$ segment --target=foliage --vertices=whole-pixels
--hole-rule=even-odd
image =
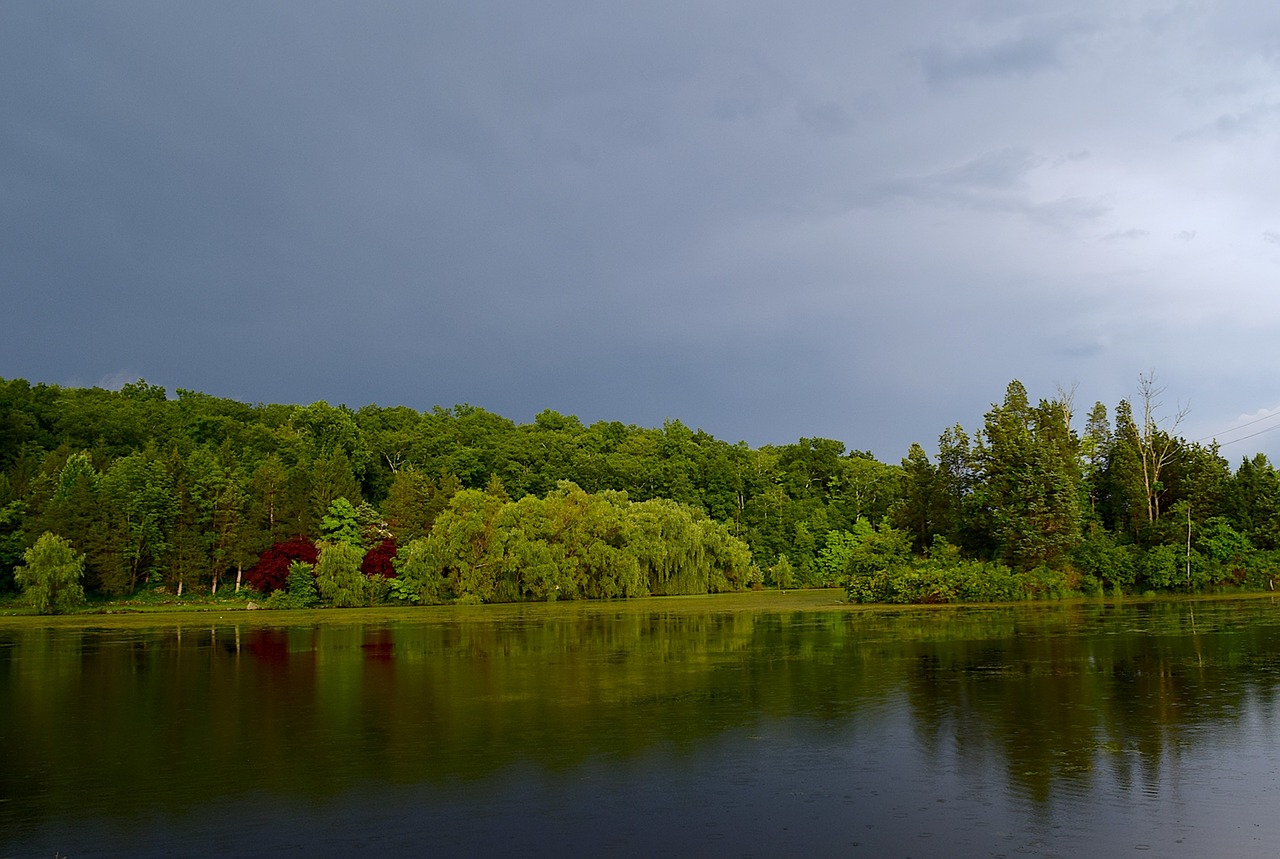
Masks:
[[[321,522],[323,538],[330,543],[344,543],[349,546],[358,547],[362,544],[361,528],[355,507],[344,496],[333,500]]]
[[[859,528],[859,533],[855,534],[848,531],[829,531],[826,536],[825,546],[819,553],[815,566],[818,573],[818,583],[824,586],[833,586],[846,577],[850,561],[858,551],[865,537],[866,519],[860,519],[855,527]]]
[[[1029,569],[1042,564],[1060,566],[1079,538],[1081,518],[1075,439],[1071,436],[1063,403],[1042,400],[1036,408],[1030,406],[1025,388],[1016,381],[1009,383],[1004,402],[987,413],[985,427],[976,453],[981,477],[983,505],[989,513],[997,557],[1016,569]]]
[[[102,494],[116,516],[114,529],[128,569],[128,581],[116,583],[111,587],[118,592],[132,591],[140,582],[148,580],[162,569],[166,554],[171,546],[169,539],[178,511],[173,479],[154,450],[150,448],[118,459],[103,476],[101,483]]]
[[[548,409],[524,426],[467,404],[420,413],[404,407],[244,404],[179,389],[176,398],[140,380],[117,390],[63,388],[0,380],[0,590],[13,584],[12,571],[39,533],[58,533],[83,559],[83,588],[93,595],[124,595],[146,584],[184,593],[212,592],[232,576],[268,593],[285,590],[290,562],[316,563],[314,539],[365,549],[363,599],[483,602],[694,593],[750,586],[764,576],[751,559],[774,559],[768,580],[800,587],[841,583],[850,575],[886,598],[963,599],[970,595],[1059,593],[1064,585],[1091,592],[1275,586],[1269,565],[1280,550],[1280,476],[1264,455],[1245,459],[1233,473],[1217,449],[1177,437],[1181,412],[1163,416],[1154,375],[1142,374],[1135,399],[1090,409],[1083,429],[1074,428],[1070,393],[1035,401],[1015,379],[973,432],[953,424],[938,436],[935,458],[915,443],[900,464],[888,465],[830,438],[754,448],[722,441],[673,419],[654,429],[602,421],[590,425]],[[417,578],[396,586],[386,577],[407,564]]]
[[[367,584],[368,580],[361,574],[360,569],[363,553],[358,547],[343,542],[321,543],[315,572],[316,584],[321,600],[335,607],[354,607],[366,605],[370,597],[371,591]]]
[[[292,564],[296,561],[314,565],[318,559],[318,550],[314,544],[302,537],[296,537],[291,540],[275,543],[259,555],[257,563],[246,572],[246,578],[250,586],[256,590],[267,594],[285,588]]]
[[[1152,547],[1143,554],[1139,565],[1140,583],[1151,589],[1186,589],[1189,582],[1189,575],[1184,565],[1185,555],[1178,547],[1166,544]]]
[[[360,569],[363,574],[368,577],[380,577],[385,579],[396,578],[396,572],[393,562],[397,552],[397,544],[393,538],[388,538],[381,541],[365,553]]]
[[[299,609],[312,607],[320,602],[316,584],[314,567],[310,564],[300,561],[294,561],[290,563],[285,587],[272,593],[265,602],[265,607],[271,609]]]
[[[20,501],[11,501],[0,505],[0,592],[9,590],[13,579],[13,569],[23,556],[26,535],[22,528],[25,516],[25,505]]]
[[[1126,588],[1134,584],[1137,573],[1134,547],[1130,545],[1118,545],[1112,535],[1095,525],[1084,536],[1072,553],[1072,562],[1081,572],[1099,582],[1099,586],[1114,590]]]
[[[312,565],[301,561],[295,561],[290,564],[288,577],[286,583],[286,590],[290,597],[298,601],[302,607],[308,607],[317,603],[319,599],[315,578],[315,571]]]
[[[427,537],[413,541],[396,556],[396,569],[405,582],[392,593],[397,598],[437,603],[448,597],[463,602],[633,597],[651,593],[701,593],[738,589],[746,586],[754,570],[747,546],[697,511],[664,499],[633,503],[618,493],[589,494],[573,484],[563,483],[542,498],[527,496],[514,503],[495,493],[467,489],[456,494]]]
[[[50,614],[66,612],[84,603],[85,597],[81,582],[84,559],[83,554],[78,557],[66,539],[46,531],[23,556],[24,563],[15,569],[15,580],[22,589],[24,597],[38,614]]]
[[[391,583],[390,597],[398,600],[431,605],[443,603],[449,592],[449,586],[444,574],[445,568],[440,552],[440,544],[420,537],[399,548],[393,563],[398,575]]]
[[[1003,564],[960,559],[943,561],[928,559],[912,563],[902,562],[878,568],[869,573],[851,577],[846,587],[850,600],[856,602],[913,603],[1004,602],[1036,599],[1061,599],[1074,593],[1069,575],[1042,566],[1023,572],[1015,572]]]
[[[779,556],[778,560],[770,569],[771,583],[776,587],[783,590],[795,587],[795,572],[787,556],[784,554]]]

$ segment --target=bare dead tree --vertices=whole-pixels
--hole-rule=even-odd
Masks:
[[[1064,387],[1062,383],[1056,383],[1056,401],[1060,406],[1063,413],[1067,431],[1070,432],[1071,428],[1071,424],[1074,412],[1074,402],[1079,385],[1079,381],[1073,381],[1069,388]]]
[[[387,463],[389,468],[393,474],[398,472],[405,464],[407,458],[402,451],[385,451],[383,456]]]
[[[1178,448],[1177,429],[1188,413],[1190,408],[1180,406],[1169,423],[1167,431],[1161,429],[1159,411],[1163,405],[1161,398],[1167,387],[1157,383],[1156,372],[1139,373],[1138,396],[1141,416],[1130,424],[1129,430],[1139,451],[1142,468],[1143,482],[1147,502],[1148,522],[1154,522],[1159,516],[1159,496],[1162,486],[1160,479],[1165,468],[1173,460]]]

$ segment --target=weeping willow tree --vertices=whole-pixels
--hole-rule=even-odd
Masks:
[[[394,590],[401,598],[417,603],[433,605],[445,602],[449,593],[449,585],[444,574],[445,567],[438,543],[434,543],[425,538],[418,538],[401,547],[393,561],[398,576]]]
[[[46,531],[23,556],[24,563],[15,568],[15,580],[23,590],[24,596],[39,614],[51,614],[69,611],[84,603],[84,594],[81,581],[85,556],[77,554],[64,538]]]
[[[321,544],[315,573],[317,587],[322,600],[336,607],[355,607],[365,605],[368,597],[368,581],[359,568],[364,554],[359,548],[342,542]]]
[[[747,545],[696,509],[663,498],[632,504],[622,492],[591,494],[566,481],[544,497],[528,496],[513,502],[491,493],[467,490],[457,493],[435,523],[430,535],[401,547],[396,564],[402,583],[420,602],[438,602],[448,597],[467,602],[608,598],[704,593],[742,588],[753,566]]]

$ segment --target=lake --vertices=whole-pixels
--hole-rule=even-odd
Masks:
[[[383,855],[850,856],[1274,856],[1280,841],[1280,604],[1274,598],[933,608],[871,608],[840,605],[834,592],[656,599],[611,603],[416,609],[384,612],[238,613],[0,621],[0,856],[62,857],[211,855],[340,856],[359,850]]]

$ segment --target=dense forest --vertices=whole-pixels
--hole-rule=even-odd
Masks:
[[[75,564],[85,594],[118,598],[141,591],[199,595],[251,588],[279,604],[482,601],[700,593],[766,584],[787,587],[843,585],[856,600],[929,602],[1061,596],[1070,593],[1199,590],[1227,584],[1269,589],[1280,554],[1280,477],[1263,455],[1243,460],[1233,472],[1218,450],[1176,436],[1180,415],[1164,416],[1155,378],[1141,375],[1133,400],[1092,407],[1081,425],[1068,392],[1034,403],[1016,380],[972,434],[957,425],[942,432],[934,458],[916,443],[900,465],[885,464],[836,440],[817,438],[755,449],[668,421],[660,429],[580,420],[545,410],[527,425],[466,405],[420,412],[404,407],[246,404],[179,389],[175,396],[142,380],[114,392],[0,380],[0,590],[17,590],[39,568]]]

